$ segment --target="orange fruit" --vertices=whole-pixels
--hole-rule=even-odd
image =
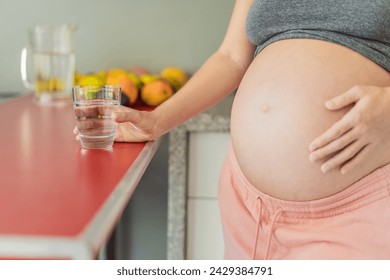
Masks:
[[[138,90],[137,86],[133,83],[128,74],[128,72],[122,69],[118,68],[113,68],[107,72],[106,79],[106,84],[111,85],[120,85],[122,90],[122,93],[126,95],[129,99],[130,105],[134,105],[138,98]]]
[[[141,66],[134,66],[132,67],[131,67],[129,72],[131,72],[138,76],[140,76],[146,74],[150,74],[150,71],[147,69]]]
[[[157,106],[159,105],[168,99],[173,95],[173,90],[172,88],[167,81],[161,80],[155,80],[145,85],[142,89],[141,94],[141,98],[144,103],[150,106]]]

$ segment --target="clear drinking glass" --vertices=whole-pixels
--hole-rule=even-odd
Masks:
[[[116,122],[111,118],[111,114],[120,106],[121,100],[121,86],[105,85],[89,85],[87,86],[77,86],[73,87],[73,104],[76,120],[76,125],[78,129],[82,147],[86,149],[112,149],[113,144],[117,128]]]

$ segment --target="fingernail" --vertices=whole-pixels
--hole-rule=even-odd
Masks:
[[[328,108],[332,108],[334,106],[334,102],[332,101],[326,101],[325,106]]]
[[[342,168],[340,171],[342,175],[346,174],[347,173],[347,169],[346,168]]]
[[[309,150],[311,151],[313,151],[317,148],[316,144],[312,144],[309,146]]]
[[[327,165],[323,165],[322,167],[321,165],[321,170],[323,173],[327,173],[329,171],[330,167]]]
[[[318,155],[314,154],[311,154],[309,157],[310,161],[313,162],[317,160],[318,159]]]
[[[75,137],[78,142],[80,140],[80,136],[78,135]]]

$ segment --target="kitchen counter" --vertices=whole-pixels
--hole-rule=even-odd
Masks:
[[[11,100],[16,98],[22,96],[22,93],[18,92],[0,92],[0,104]]]
[[[32,95],[28,95],[0,104],[0,159],[0,258],[38,258],[95,259],[99,251],[107,241],[145,170],[159,145],[160,141],[144,143],[115,143],[113,149],[109,151],[82,149],[72,132],[75,122],[71,104],[60,107],[46,107],[33,103]]]
[[[170,133],[169,138],[169,159],[168,204],[168,224],[167,247],[167,259],[185,259],[186,218],[187,181],[188,153],[188,145],[189,133],[204,132],[229,132],[230,124],[230,113],[234,95],[232,94],[221,102],[216,106],[197,116],[191,119]]]

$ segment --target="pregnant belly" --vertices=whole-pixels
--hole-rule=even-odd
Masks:
[[[273,43],[262,51],[255,59],[245,75],[238,90],[233,104],[231,120],[231,132],[232,142],[238,163],[244,175],[255,188],[277,198],[299,201],[317,199],[331,195],[342,190],[385,163],[369,160],[351,172],[343,175],[337,169],[324,174],[320,171],[321,162],[313,163],[309,161],[309,143],[322,133],[345,114],[348,108],[333,112],[326,110],[324,105],[325,101],[338,95],[356,85],[390,86],[390,78],[388,72],[366,58],[342,46],[317,40],[299,39],[291,39]]]

